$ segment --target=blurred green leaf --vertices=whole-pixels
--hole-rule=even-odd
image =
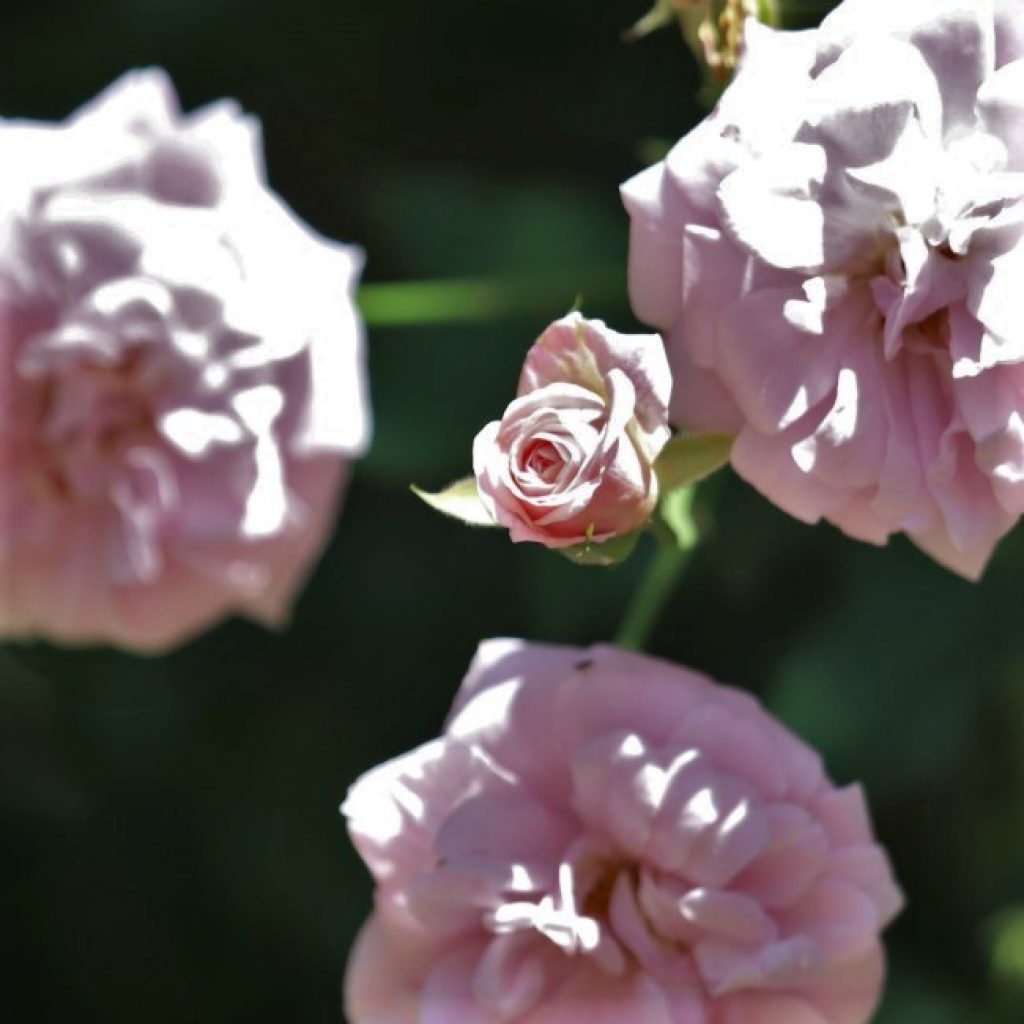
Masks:
[[[728,464],[734,438],[726,435],[699,435],[677,434],[666,444],[655,463],[655,469],[662,492],[666,493],[698,482]]]
[[[994,984],[1005,993],[1024,1001],[1024,905],[1006,909],[998,914],[991,926],[991,971]]]
[[[561,312],[566,299],[565,285],[546,276],[537,278],[507,277],[496,279],[372,283],[361,286],[358,302],[369,327],[423,326],[436,323],[487,322],[518,314],[532,314],[539,317],[551,316],[553,311]],[[604,269],[582,269],[578,276],[573,307],[582,302],[585,295],[599,296],[615,292],[620,285],[621,271],[617,266]]]
[[[415,495],[435,510],[469,525],[494,527],[498,525],[489,512],[481,499],[475,476],[470,476],[456,481],[437,493],[429,493],[414,485],[410,488]]]

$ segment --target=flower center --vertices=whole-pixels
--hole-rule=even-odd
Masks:
[[[556,896],[546,895],[538,902],[506,902],[496,909],[489,923],[498,935],[532,928],[543,935],[566,953],[572,955],[581,952],[592,952],[599,944],[601,931],[599,922],[577,911],[574,872],[571,864],[564,862],[559,866],[558,883],[559,890]]]
[[[642,906],[641,890],[644,885],[639,867],[635,864],[593,849],[585,844],[558,867],[558,893],[545,895],[537,902],[506,902],[489,917],[489,926],[498,935],[532,930],[539,933],[570,957],[583,954],[593,957],[598,967],[611,974],[617,974],[630,959],[648,968],[663,965],[689,950],[689,943],[661,934]]]
[[[115,362],[81,361],[67,367],[34,367],[31,376],[37,376],[38,435],[43,449],[37,481],[45,494],[57,499],[101,500],[109,494],[108,468],[129,447],[156,443],[157,433],[153,411],[139,379],[143,355],[136,349],[130,350]]]
[[[563,461],[554,444],[545,439],[538,439],[531,442],[527,447],[524,453],[523,462],[524,469],[533,474],[545,483],[554,483],[563,465]]]

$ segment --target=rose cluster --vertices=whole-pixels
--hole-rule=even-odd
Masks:
[[[736,77],[710,116],[658,163],[622,186],[631,224],[629,287],[636,314],[665,334],[623,334],[575,312],[548,326],[527,353],[514,401],[475,438],[472,476],[425,500],[448,513],[575,556],[640,535],[658,515],[662,534],[675,530],[664,499],[724,461],[790,514],[880,545],[899,532],[956,573],[977,578],[1024,503],[1024,0],[846,0],[813,32],[775,32],[742,15],[758,5],[725,4]],[[360,252],[317,236],[267,189],[255,123],[227,102],[184,116],[163,74],[132,73],[61,126],[0,121],[6,202],[0,228],[0,634],[162,649],[232,611],[276,624],[326,539],[350,460],[365,450],[369,429],[361,323],[353,301]],[[491,641],[482,644],[440,738],[365,774],[343,804],[352,838],[376,881],[376,904],[350,959],[345,1002],[354,1024],[866,1024],[878,1002],[885,968],[880,936],[903,902],[857,786],[836,787],[815,753],[749,696],[682,668],[623,650]]]

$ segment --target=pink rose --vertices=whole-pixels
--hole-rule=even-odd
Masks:
[[[604,540],[631,532],[648,521],[657,501],[658,487],[652,463],[668,439],[667,407],[671,379],[661,339],[655,335],[623,335],[609,329],[604,323],[573,313],[549,326],[528,353],[519,383],[518,396],[508,407],[502,420],[488,424],[475,439],[473,461],[480,496],[491,517],[509,529],[512,541],[535,541],[553,549]]]
[[[351,296],[361,262],[358,251],[318,237],[267,190],[256,122],[225,101],[183,118],[166,75],[152,70],[127,75],[61,126],[0,121],[5,160],[0,175],[5,200],[0,229],[0,634],[46,635],[67,643],[106,641],[137,649],[163,649],[232,611],[279,623],[330,529],[348,458],[364,450],[368,432],[361,325]]]
[[[441,737],[368,773],[353,786],[343,807],[354,842],[377,882],[375,910],[355,944],[346,980],[347,1014],[353,1024],[864,1024],[873,1012],[885,973],[879,934],[903,902],[884,853],[875,843],[860,787],[834,788],[814,753],[745,694],[652,658],[605,647],[582,650],[494,639],[481,645]]]
[[[639,317],[666,331],[675,384],[671,408],[674,423],[694,431],[736,433],[733,462],[737,471],[788,512],[809,522],[825,517],[856,538],[881,544],[894,532],[905,532],[928,554],[964,576],[978,577],[997,542],[1024,513],[1024,136],[1024,6],[1017,0],[845,0],[816,31],[785,34],[748,21],[747,51],[737,78],[711,116],[680,142],[664,161],[627,182],[622,192],[632,218],[631,295]]]

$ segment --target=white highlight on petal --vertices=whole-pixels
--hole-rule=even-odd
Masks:
[[[793,460],[802,472],[811,473],[816,465],[818,437],[825,434],[832,446],[838,446],[851,439],[856,432],[859,412],[859,385],[856,373],[851,368],[844,368],[839,372],[836,398],[831,411],[816,433],[793,446],[792,451]]]
[[[702,789],[687,803],[684,816],[687,828],[699,829],[713,825],[717,822],[719,815],[713,791],[710,787]]]
[[[619,749],[621,756],[628,758],[640,757],[645,751],[645,747],[641,739],[634,732],[624,737],[620,745]]]
[[[121,315],[127,311],[146,312],[155,318],[159,317],[164,318],[171,316],[174,309],[170,292],[158,282],[147,278],[132,277],[111,281],[97,288],[90,296],[90,305],[99,314],[110,317]]]
[[[161,432],[180,450],[191,456],[203,456],[213,446],[238,444],[244,437],[242,429],[234,419],[222,413],[209,413],[196,409],[178,409],[164,415],[160,421]]]
[[[187,357],[198,361],[205,361],[210,355],[210,343],[208,338],[202,333],[192,331],[178,330],[173,333],[172,341],[181,353]],[[205,369],[207,373],[214,368],[210,366]]]
[[[725,818],[721,826],[722,833],[725,834],[738,827],[748,818],[751,813],[751,805],[750,800],[745,798],[739,802]]]
[[[284,400],[279,390],[269,384],[238,393],[232,403],[243,422],[256,437],[254,457],[256,465],[256,479],[247,499],[242,529],[243,534],[252,538],[271,536],[279,532],[286,521],[288,505],[281,454],[272,430],[273,423],[283,408]]]
[[[786,429],[806,414],[810,407],[807,388],[804,386],[800,386],[792,402],[784,414],[779,423],[779,430],[785,430]]]
[[[600,943],[601,929],[597,920],[578,914],[575,900],[573,868],[568,862],[561,862],[558,873],[559,891],[557,898],[547,895],[538,902],[507,902],[496,909],[487,920],[495,933],[504,934],[531,928],[541,933],[568,955],[594,952]]]
[[[784,269],[821,267],[825,260],[825,214],[817,194],[826,172],[825,152],[820,146],[794,144],[742,165],[723,180],[719,190],[719,198],[725,223],[744,248],[773,266]]]
[[[512,718],[511,709],[520,691],[520,680],[512,679],[490,688],[475,696],[473,700],[458,712],[449,724],[449,732],[453,737],[464,738],[504,727]]]

